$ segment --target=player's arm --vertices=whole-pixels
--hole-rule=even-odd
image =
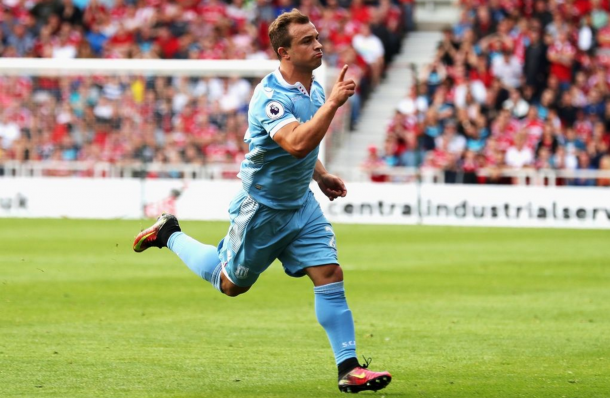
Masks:
[[[326,133],[334,117],[336,112],[356,90],[356,84],[353,80],[343,81],[348,68],[346,64],[341,71],[337,81],[333,87],[329,99],[318,110],[312,119],[302,124],[296,121],[288,124],[284,126],[273,135],[273,139],[285,150],[295,157],[301,159],[306,156],[319,145]]]
[[[317,160],[314,170],[313,178],[318,184],[322,192],[332,201],[337,198],[346,196],[347,192],[344,182],[338,177],[332,174],[328,173],[320,160]]]

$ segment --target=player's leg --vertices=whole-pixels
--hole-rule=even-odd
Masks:
[[[212,284],[216,289],[221,290],[221,274],[222,266],[215,246],[203,244],[182,232],[176,217],[170,214],[162,214],[152,226],[138,234],[134,242],[133,249],[137,252],[142,252],[151,247],[156,247],[160,248],[167,247],[179,256],[182,261],[196,274]]]
[[[342,269],[337,263],[305,268],[305,271],[314,284],[314,295],[315,311],[317,319],[326,332],[332,348],[338,368],[339,375],[345,374],[359,365],[356,356],[356,349],[354,323],[351,311],[348,306],[345,294]]]
[[[360,365],[356,358],[356,349],[354,323],[351,312],[347,304],[343,282],[343,272],[340,266],[336,264],[325,265],[306,268],[306,272],[314,284],[316,316],[328,335],[336,360],[338,368],[338,387],[343,392],[357,393],[361,391],[370,390],[376,391],[387,386],[391,380],[391,375],[387,372],[374,372],[367,369],[368,363]]]
[[[357,392],[365,390],[378,390],[385,387],[391,380],[391,375],[386,372],[370,372],[356,360],[356,347],[353,317],[346,300],[342,269],[338,264],[334,233],[330,224],[326,219],[312,193],[301,212],[299,222],[302,226],[299,235],[284,251],[279,257],[288,275],[297,276],[308,275],[314,284],[315,306],[316,317],[328,336],[338,369],[339,381],[339,390],[346,392]]]

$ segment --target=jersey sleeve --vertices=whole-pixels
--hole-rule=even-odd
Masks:
[[[252,111],[252,115],[260,124],[269,135],[273,138],[276,132],[286,125],[293,122],[298,121],[294,114],[294,109],[292,101],[288,97],[267,88],[263,88],[258,90]]]

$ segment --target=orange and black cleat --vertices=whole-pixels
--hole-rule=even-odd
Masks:
[[[155,247],[162,248],[167,246],[167,242],[172,233],[181,231],[176,217],[170,214],[163,213],[152,226],[139,233],[135,239],[133,245],[133,250],[136,252],[142,252],[151,247]]]

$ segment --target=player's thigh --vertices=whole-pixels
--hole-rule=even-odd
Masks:
[[[219,253],[220,259],[225,265],[225,270],[231,281],[238,286],[245,287],[253,285],[261,273],[265,271],[292,238],[289,234],[287,229],[282,227],[290,220],[290,213],[285,211],[278,211],[259,204],[250,197],[246,195],[233,201],[229,209],[231,224],[227,234],[219,246]]]
[[[284,267],[286,273],[291,276],[299,277],[306,274],[305,269],[311,267],[338,263],[335,235],[331,225],[324,215],[318,203],[312,194],[299,214],[299,223],[301,227],[297,236],[284,250],[279,257]]]

